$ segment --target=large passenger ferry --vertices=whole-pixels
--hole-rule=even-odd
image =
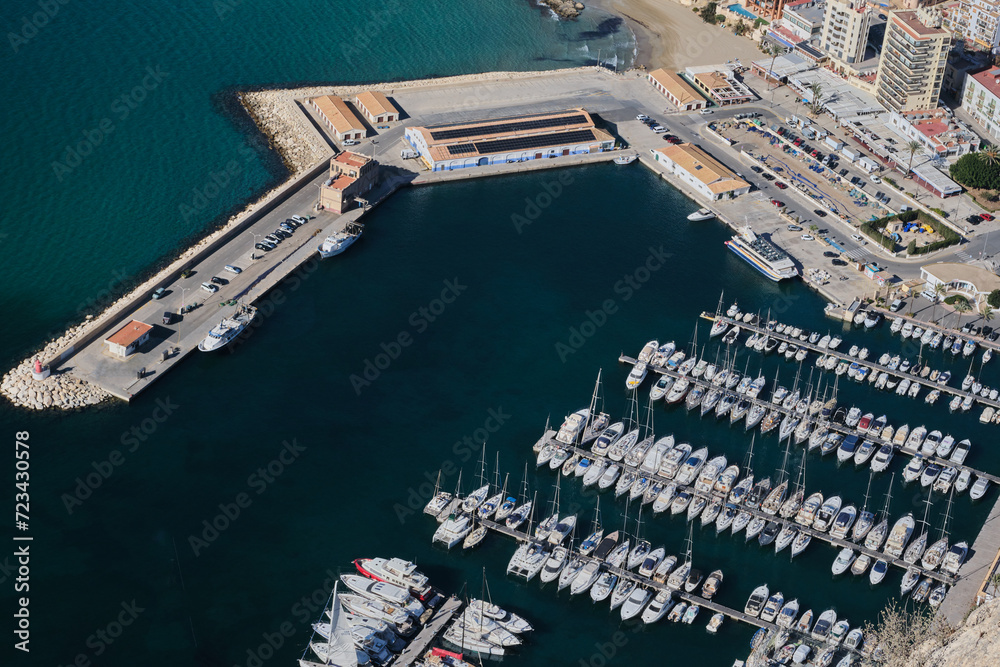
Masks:
[[[799,272],[788,254],[769,241],[757,235],[750,226],[743,226],[738,235],[733,236],[731,240],[725,242],[728,248],[772,281],[777,282],[786,279],[797,277]]]

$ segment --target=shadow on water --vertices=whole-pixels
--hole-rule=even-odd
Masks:
[[[618,33],[625,21],[619,17],[610,17],[603,20],[595,26],[595,30],[581,31],[575,41],[585,41],[607,37]]]

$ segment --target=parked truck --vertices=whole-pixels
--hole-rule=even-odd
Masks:
[[[840,149],[841,155],[845,158],[852,163],[857,160],[860,155],[860,153],[850,148],[844,147]]]
[[[858,165],[865,169],[870,173],[877,171],[879,167],[878,163],[871,159],[867,157],[861,157],[858,161]]]
[[[410,149],[402,149],[400,155],[402,159],[411,159],[416,158],[420,155],[417,151]]]
[[[829,136],[825,138],[825,143],[831,150],[836,151],[840,151],[844,146],[844,142],[840,141],[834,137]]]

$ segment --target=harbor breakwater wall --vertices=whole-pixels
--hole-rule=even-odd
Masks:
[[[72,409],[96,404],[112,396],[102,389],[84,381],[55,371],[79,349],[110,333],[111,329],[122,324],[123,319],[148,301],[152,291],[177,279],[186,267],[197,263],[255,223],[328,168],[329,154],[306,170],[266,193],[259,199],[234,216],[221,228],[210,234],[186,250],[168,266],[124,296],[114,302],[99,315],[69,329],[61,336],[45,344],[42,349],[23,360],[0,379],[0,392],[16,406],[36,410],[51,408]],[[34,380],[32,373],[34,359],[39,359],[53,373],[45,380]]]

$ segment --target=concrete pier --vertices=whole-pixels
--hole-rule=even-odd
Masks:
[[[994,573],[1000,548],[1000,498],[995,503],[978,536],[970,548],[968,558],[959,571],[959,580],[951,589],[940,607],[939,612],[953,628],[960,624],[976,602],[977,595],[986,578]]]

